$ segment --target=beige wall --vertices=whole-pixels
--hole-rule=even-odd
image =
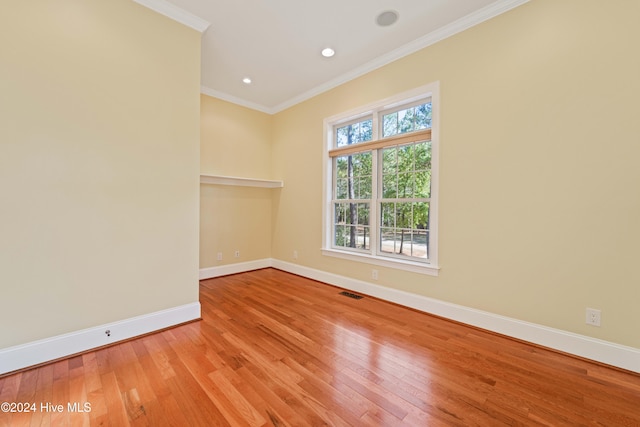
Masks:
[[[229,264],[271,258],[271,215],[273,194],[281,190],[201,184],[200,211],[200,269]],[[201,95],[201,170],[203,174],[264,179],[272,178],[271,160],[272,117],[267,114],[232,104],[206,95]],[[240,257],[235,257],[235,250],[240,251]],[[222,260],[217,259],[217,253],[222,253]]]
[[[635,21],[640,12],[640,1],[533,0],[527,4],[274,116],[272,163],[273,173],[284,179],[286,187],[273,198],[272,257],[369,282],[372,266],[321,256],[322,119],[424,84],[440,80],[441,105],[440,256],[441,271],[438,278],[380,268],[378,284],[515,318],[640,348],[639,322],[640,274],[636,267],[640,254],[640,193],[639,142],[640,56],[636,54],[640,28]],[[602,328],[585,326],[586,306],[602,309]],[[299,260],[292,260],[293,251],[298,250]]]
[[[200,34],[128,0],[95,1],[71,0],[49,1],[5,2],[0,15],[0,286],[0,348],[7,347],[198,301],[198,211]]]

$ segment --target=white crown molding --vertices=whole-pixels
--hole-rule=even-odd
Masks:
[[[135,2],[152,10],[178,22],[191,28],[201,33],[204,33],[210,25],[210,23],[191,13],[183,9],[178,7],[167,1],[163,0],[132,0]]]
[[[268,114],[274,114],[278,112],[274,109],[236,97],[207,87],[202,85],[201,88],[201,93],[208,96],[232,103],[238,105],[251,109],[256,110]]]
[[[273,107],[269,107],[257,104],[217,91],[209,89],[210,93],[202,92],[208,95],[270,114],[275,114],[323,93],[411,54],[504,13],[526,3],[531,0],[499,0],[489,5],[400,47],[365,64],[309,90]]]
[[[201,318],[201,307],[199,302],[179,306],[123,320],[23,344],[16,346],[0,349],[0,374],[6,373],[55,360],[142,335]],[[110,337],[104,332],[110,330]]]

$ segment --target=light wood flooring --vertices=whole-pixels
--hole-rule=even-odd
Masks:
[[[201,281],[202,320],[15,374],[0,378],[0,402],[37,403],[35,413],[0,413],[0,426],[167,426],[500,426],[640,426],[640,376],[585,361],[367,297],[357,300],[339,295],[340,289],[273,269],[263,270]],[[90,412],[69,412],[68,403],[90,403]],[[41,410],[42,403],[65,406],[61,413]]]

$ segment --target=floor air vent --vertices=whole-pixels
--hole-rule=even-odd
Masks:
[[[339,293],[341,294],[340,295],[346,296],[350,298],[357,299],[361,299],[364,297],[350,292],[344,291]]]

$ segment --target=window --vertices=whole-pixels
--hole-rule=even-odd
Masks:
[[[324,254],[433,275],[437,274],[437,119],[437,84],[433,84],[325,121],[327,155],[325,165]]]

